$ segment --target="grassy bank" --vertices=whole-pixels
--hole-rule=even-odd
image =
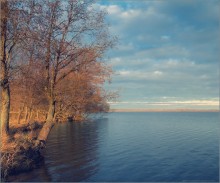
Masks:
[[[34,168],[40,163],[43,158],[41,155],[40,151],[42,147],[37,143],[36,142],[37,136],[39,131],[42,127],[44,123],[36,122],[32,122],[28,124],[16,125],[15,125],[10,128],[10,135],[6,138],[2,139],[1,144],[1,181],[6,181],[9,175],[13,175],[22,172],[31,170]]]

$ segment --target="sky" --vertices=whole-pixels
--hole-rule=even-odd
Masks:
[[[118,43],[116,47],[107,53],[108,63],[112,66],[115,73],[112,78],[112,84],[105,87],[109,90],[118,91],[120,96],[117,101],[109,101],[111,109],[192,109],[219,109],[219,74],[220,42],[220,29],[219,25],[220,21],[220,1],[216,0],[126,0],[99,0],[96,4],[97,8],[107,11],[106,21],[110,26],[110,34],[118,36]]]

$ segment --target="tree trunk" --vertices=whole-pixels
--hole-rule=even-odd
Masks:
[[[27,122],[28,116],[28,107],[26,105],[25,112],[25,119],[24,117],[25,121],[26,122]]]
[[[7,136],[9,132],[9,122],[10,104],[10,91],[8,77],[9,79],[8,72],[8,65],[6,55],[6,39],[7,33],[6,35],[7,29],[7,24],[8,8],[8,4],[7,0],[1,0],[0,3],[0,28],[1,39],[0,42],[0,63],[1,61],[0,68],[0,75],[1,95],[1,117],[0,119],[2,136],[6,135]]]
[[[33,110],[34,109],[30,108],[29,109],[28,121],[30,121],[32,118],[32,114]]]
[[[6,88],[1,88],[1,128],[2,132],[1,130],[3,136],[6,135],[8,135],[9,131],[9,120],[10,104],[10,91],[9,86],[8,84]]]
[[[33,105],[33,100],[32,98],[30,103],[27,111],[28,111],[27,114],[26,119],[28,122],[29,123],[31,119],[32,115]]]
[[[55,106],[55,101],[52,97],[51,99],[50,97],[49,106],[46,122],[40,132],[38,136],[38,140],[41,141],[45,142],[46,141],[50,131],[54,125],[55,124],[54,122]]]
[[[20,107],[18,115],[17,123],[20,124],[21,116],[21,115],[24,110],[24,103],[22,107]]]
[[[21,119],[21,115],[23,111],[23,108],[20,108],[18,114],[18,124],[20,124]]]
[[[18,113],[17,122],[19,125],[20,123],[20,122],[22,110],[20,109]]]
[[[36,120],[39,121],[39,110],[37,110],[36,113]]]
[[[53,28],[53,20],[52,18],[49,30],[49,33],[46,45],[47,52],[46,50],[45,67],[45,77],[47,84],[47,85],[46,89],[49,101],[49,106],[47,115],[46,122],[40,132],[38,136],[38,141],[43,142],[45,143],[50,132],[54,124],[54,122],[55,106],[54,90],[55,84],[55,75],[53,71],[51,74],[53,75],[50,75],[51,64],[50,65],[51,53],[51,39]]]

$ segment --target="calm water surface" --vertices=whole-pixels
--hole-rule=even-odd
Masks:
[[[45,162],[41,167],[30,172],[11,177],[9,181],[24,181],[29,182],[34,181],[55,182],[59,181],[64,182],[76,182],[80,181],[101,182],[124,182],[136,182],[140,181],[145,182],[173,182],[187,181],[196,182],[218,182],[219,178],[219,113],[190,113],[184,112],[182,113],[112,113],[107,115],[102,119],[95,120],[90,122],[59,124],[53,128],[48,140],[46,149],[44,150]]]

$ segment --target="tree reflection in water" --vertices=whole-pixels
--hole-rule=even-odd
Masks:
[[[11,177],[11,181],[22,181],[27,182],[36,181],[51,182],[49,181],[58,182],[73,182],[84,181],[97,172],[99,165],[97,160],[98,156],[98,133],[99,123],[89,121],[83,122],[71,122],[60,124],[55,125],[50,134],[46,146],[46,148],[43,152],[45,159],[43,164],[41,167],[30,172],[20,174],[16,176]]]
[[[60,124],[56,126],[50,136],[48,141],[48,145],[45,152],[45,162],[47,167],[49,167],[49,171],[53,181],[82,181],[86,179],[92,175],[96,172],[98,168],[97,153],[98,142],[97,133],[98,128],[97,123],[89,122],[74,122],[72,123],[70,122],[66,124]]]

